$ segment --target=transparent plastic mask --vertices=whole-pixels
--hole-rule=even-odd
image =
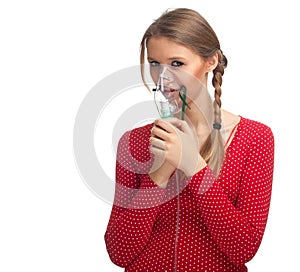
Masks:
[[[158,78],[155,91],[154,96],[155,103],[161,118],[166,118],[175,116],[181,112],[182,114],[181,119],[184,119],[184,115],[185,107],[188,106],[186,102],[186,88],[181,83],[178,78],[169,66],[165,65],[161,67],[161,69]]]

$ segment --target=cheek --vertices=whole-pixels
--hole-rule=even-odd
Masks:
[[[187,91],[187,101],[196,100],[202,92],[204,90],[206,90],[207,86],[207,74],[205,70],[201,67],[202,68],[195,69],[185,74],[185,77],[182,83],[186,87]]]
[[[154,84],[157,84],[159,77],[160,73],[160,69],[156,67],[151,67],[150,65],[150,74]]]
[[[193,76],[197,79],[203,84],[206,84],[207,74],[207,72],[203,66],[202,67],[198,67],[200,68],[194,70],[193,72]]]

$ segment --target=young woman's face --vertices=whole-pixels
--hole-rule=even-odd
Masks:
[[[207,86],[207,75],[211,68],[211,61],[205,60],[188,47],[182,45],[172,41],[170,39],[163,37],[151,37],[147,42],[147,58],[150,65],[150,70],[153,81],[157,83],[160,74],[165,64],[167,68],[166,72],[170,77],[178,79],[175,81],[180,81],[180,84],[184,85],[188,91],[189,100],[194,98],[192,96],[199,94],[199,89]],[[174,83],[175,87],[176,83]]]

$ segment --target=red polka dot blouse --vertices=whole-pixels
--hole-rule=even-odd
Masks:
[[[203,169],[187,180],[177,171],[172,175],[166,188],[158,187],[150,178],[148,173],[154,158],[149,151],[149,140],[151,132],[152,124],[148,124],[125,133],[121,138],[118,146],[116,166],[116,187],[114,203],[105,235],[105,240],[109,256],[116,265],[124,267],[126,272],[166,272],[186,272],[190,271],[213,272],[237,272],[247,271],[245,264],[254,257],[261,243],[267,221],[272,187],[274,156],[274,139],[271,129],[262,123],[241,117],[235,134],[226,152],[225,161],[217,180],[208,166]]]

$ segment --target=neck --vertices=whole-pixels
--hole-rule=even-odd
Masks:
[[[186,120],[195,131],[199,141],[199,144],[203,143],[211,132],[211,130],[213,119],[213,111],[209,108],[211,107],[207,106],[200,108],[196,106],[194,102],[189,102],[190,109],[187,108],[184,115]],[[208,105],[211,105],[211,101],[210,104]]]
[[[189,120],[191,124],[196,130],[205,128],[206,131],[211,129],[214,119],[214,115],[213,102],[207,90],[208,89],[202,89],[197,97],[193,97],[193,99],[189,101],[188,101],[190,108],[190,109],[187,108],[185,112],[186,119],[187,121]]]

